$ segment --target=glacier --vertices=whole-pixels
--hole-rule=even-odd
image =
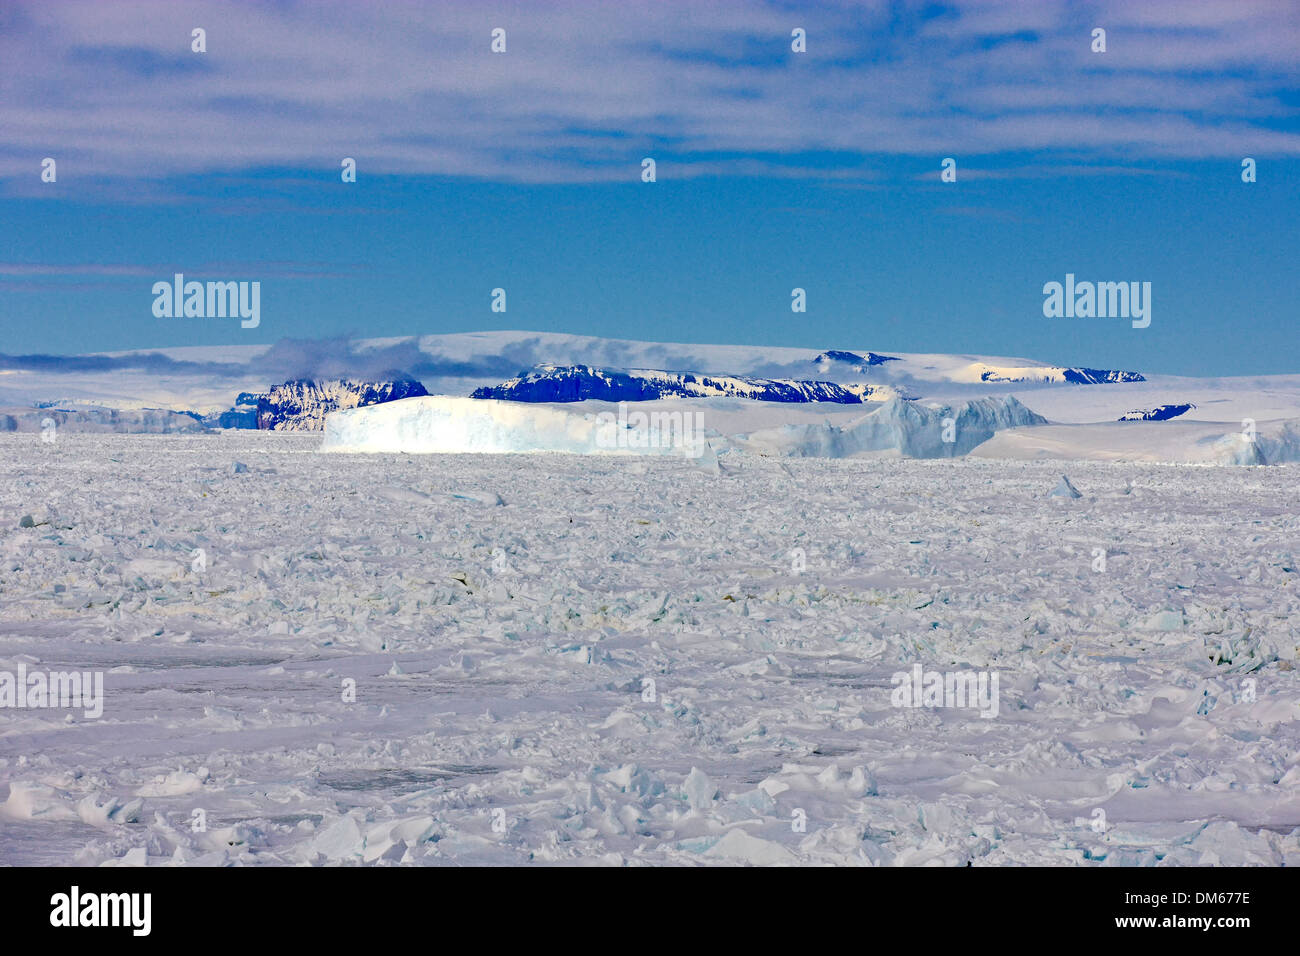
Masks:
[[[1300,462],[1300,419],[1261,422],[1252,441],[1239,428],[1225,423],[1174,421],[1136,421],[1064,424],[1050,420],[1011,396],[945,404],[894,399],[865,412],[861,406],[826,403],[781,404],[735,399],[684,399],[618,403],[603,402],[537,403],[441,396],[428,396],[333,412],[325,418],[322,452],[509,454],[551,452],[585,455],[625,454],[685,456],[745,454],[785,458],[845,458],[891,456],[916,459],[981,458],[1134,461],[1247,466]]]
[[[127,433],[150,434],[203,433],[207,428],[197,415],[169,409],[147,408],[129,408],[121,409],[85,404],[69,404],[63,407],[0,407],[0,432],[35,433],[56,434],[63,431],[74,433]]]
[[[322,452],[484,453],[559,452],[575,454],[664,454],[698,456],[703,449],[682,430],[654,428],[649,416],[636,438],[620,434],[618,415],[605,403],[590,403],[601,407],[601,411],[573,411],[571,406],[527,403],[445,396],[428,396],[334,412],[326,416]],[[684,424],[686,415],[665,410],[653,414],[678,415]]]
[[[1000,431],[973,452],[975,456],[994,459],[1136,461],[1215,465],[1282,465],[1300,462],[1300,418],[1259,422],[1253,441],[1240,427],[1224,423],[1187,421],[1181,418],[1169,421],[1140,421],[1062,424],[1057,422],[1030,429],[1011,429]]]
[[[988,398],[970,401],[959,407],[930,405],[894,400],[856,422],[842,426],[830,423],[782,426],[750,434],[738,442],[741,448],[758,453],[791,457],[817,457],[844,458],[871,452],[894,452],[908,458],[952,458],[967,454],[1004,429],[1047,424],[1047,419],[1030,410],[1016,399],[1009,396],[1001,399]]]
[[[783,424],[746,433],[726,434],[710,422],[710,402],[638,402],[633,413],[606,402],[545,404],[434,396],[336,412],[326,416],[323,452],[485,453],[562,452],[577,454],[641,453],[699,456],[706,440],[714,451],[734,449],[772,456],[845,458],[867,453],[890,452],[913,458],[946,458],[964,455],[1003,429],[1044,424],[1048,422],[1012,397],[974,400],[959,406],[931,406],[895,399],[844,425],[825,423]],[[655,424],[657,416],[676,416],[677,429]]]

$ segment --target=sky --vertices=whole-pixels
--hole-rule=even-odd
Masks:
[[[0,4],[0,351],[11,368],[47,355],[344,336],[379,337],[499,329],[566,332],[642,340],[981,354],[1179,375],[1300,373],[1300,256],[1300,4],[1279,2],[659,3],[44,3]],[[261,282],[261,324],[246,330],[237,319],[155,317],[152,285],[181,272],[189,279]],[[1043,285],[1075,280],[1151,282],[1151,326],[1137,330],[1124,318],[1045,318]],[[791,289],[806,290],[807,312],[791,312]],[[341,181],[342,158],[356,159],[356,183]],[[940,181],[941,160],[956,159],[956,182]],[[1256,160],[1256,182],[1241,181],[1244,157]],[[56,182],[41,181],[44,158],[56,160]],[[506,312],[491,310],[495,288],[506,290]],[[493,29],[505,30],[505,53],[491,50]],[[644,158],[656,160],[656,182],[643,182]],[[807,51],[792,51],[792,30],[804,30]],[[194,27],[205,30],[206,52],[192,50]],[[1093,52],[1095,28],[1105,29],[1106,52]]]

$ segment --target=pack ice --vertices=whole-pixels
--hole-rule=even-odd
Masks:
[[[0,769],[0,863],[107,865],[1070,865],[1300,865],[1300,505],[1293,466],[1249,469],[1125,462],[872,457],[765,457],[734,447],[709,469],[676,455],[317,453],[319,435],[247,430],[208,435],[0,435]],[[474,401],[488,448],[593,444],[583,414],[555,415]],[[103,674],[102,712],[14,702],[17,676],[74,671]],[[829,433],[808,407],[802,423],[850,448],[901,443],[906,413],[855,427],[861,408]],[[995,715],[945,698],[946,681],[983,674],[999,694]],[[466,421],[434,430],[390,406],[389,442],[465,436]],[[934,705],[898,706],[895,683],[916,671],[941,689]],[[730,407],[722,432],[744,435],[755,410]],[[1063,473],[1086,494],[1074,500],[1048,496]],[[462,405],[414,398],[407,407],[447,415]],[[926,430],[963,412],[921,409]]]

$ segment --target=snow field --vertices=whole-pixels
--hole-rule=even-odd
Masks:
[[[0,670],[83,668],[105,672],[104,717],[51,709],[0,710],[0,862],[111,864],[823,863],[904,865],[1300,863],[1300,544],[1296,467],[1236,468],[1073,462],[772,459],[724,454],[714,474],[675,456],[318,454],[319,436],[244,432],[205,436],[65,435],[47,445],[34,435],[0,435]],[[895,708],[891,676],[919,664],[939,671],[997,671],[1002,699],[995,719],[964,708]],[[1064,470],[1083,498],[1050,497]]]

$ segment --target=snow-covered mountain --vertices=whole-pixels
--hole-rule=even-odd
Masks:
[[[277,386],[263,394],[241,392],[230,410],[201,414],[187,409],[117,408],[85,403],[42,403],[36,407],[0,407],[0,432],[83,433],[200,433],[214,429],[255,429],[289,431],[320,431],[326,415],[336,410],[379,404],[428,394],[421,383],[403,377],[391,381],[373,382],[293,380]]]
[[[1192,409],[1196,408],[1196,404],[1188,403],[1181,404],[1164,404],[1148,410],[1144,409],[1138,409],[1130,411],[1119,417],[1118,421],[1164,421],[1180,416]]]
[[[840,350],[827,350],[817,355],[813,360],[813,364],[822,372],[828,372],[838,367],[856,373],[862,373],[873,367],[889,362],[902,361],[898,357],[882,355],[869,351],[862,355],[850,351]]]
[[[382,381],[395,369],[422,383],[430,393],[468,396],[476,389],[497,386],[521,370],[541,365],[623,369],[657,369],[720,378],[831,382],[843,386],[892,387],[898,395],[948,401],[1082,384],[1104,384],[1114,400],[1090,395],[1086,401],[1105,404],[1097,417],[1111,420],[1137,405],[1122,389],[1172,378],[999,356],[743,345],[710,345],[637,341],[548,332],[487,331],[327,342],[280,341],[275,344],[177,347],[68,357],[66,366],[42,357],[25,366],[21,356],[10,356],[0,376],[0,405],[31,406],[41,402],[91,404],[120,408],[168,408],[215,416],[230,411],[232,397],[242,392],[262,394],[273,384],[290,380]],[[1274,407],[1253,417],[1262,419],[1284,409]],[[1083,397],[1071,393],[1067,407],[1075,407]],[[1176,400],[1198,400],[1190,391]],[[1155,404],[1172,400],[1162,394]]]
[[[897,389],[857,382],[847,387],[831,382],[782,379],[769,379],[644,369],[611,369],[582,365],[568,366],[540,365],[529,372],[496,386],[478,388],[471,394],[472,398],[526,402],[631,401],[649,401],[668,398],[703,398],[726,397],[768,402],[797,403],[825,402],[841,404],[858,404],[869,401],[884,401],[898,396]]]
[[[1072,457],[1277,463],[1296,459],[1293,422],[1300,420],[1300,374],[1231,378],[1190,378],[985,355],[631,341],[560,333],[489,331],[416,337],[200,347],[69,357],[65,365],[37,356],[27,367],[20,356],[10,356],[0,374],[0,406],[12,406],[13,428],[39,431],[39,405],[84,410],[68,419],[65,428],[152,431],[203,428],[318,428],[328,411],[422,394],[414,385],[386,389],[381,383],[412,380],[433,396],[509,396],[512,404],[565,403],[579,412],[601,404],[594,394],[618,401],[641,397],[639,408],[650,413],[669,405],[701,411],[720,434],[737,437],[790,428],[806,430],[809,441],[819,441],[812,426],[847,427],[892,398],[915,399],[928,408],[960,408],[969,402],[1012,397],[1053,424],[1003,428],[975,454],[1005,457]],[[1195,405],[1197,421],[1116,421],[1137,411],[1159,417],[1182,404]],[[1257,426],[1258,443],[1240,444],[1248,420]]]
[[[263,396],[248,392],[242,392],[237,396],[234,406],[227,411],[205,416],[204,423],[212,428],[235,429],[258,429],[258,402]]]
[[[981,382],[994,383],[1062,383],[1084,385],[1145,382],[1146,378],[1140,373],[1129,371],[1107,370],[1076,367],[1040,366],[1026,367],[997,367],[974,362],[969,370],[977,373]]]
[[[397,378],[391,381],[377,382],[355,382],[347,380],[294,380],[278,385],[257,399],[256,428],[264,430],[291,431],[323,431],[326,415],[337,410],[367,406],[427,395],[427,391],[420,382],[404,378]]]

